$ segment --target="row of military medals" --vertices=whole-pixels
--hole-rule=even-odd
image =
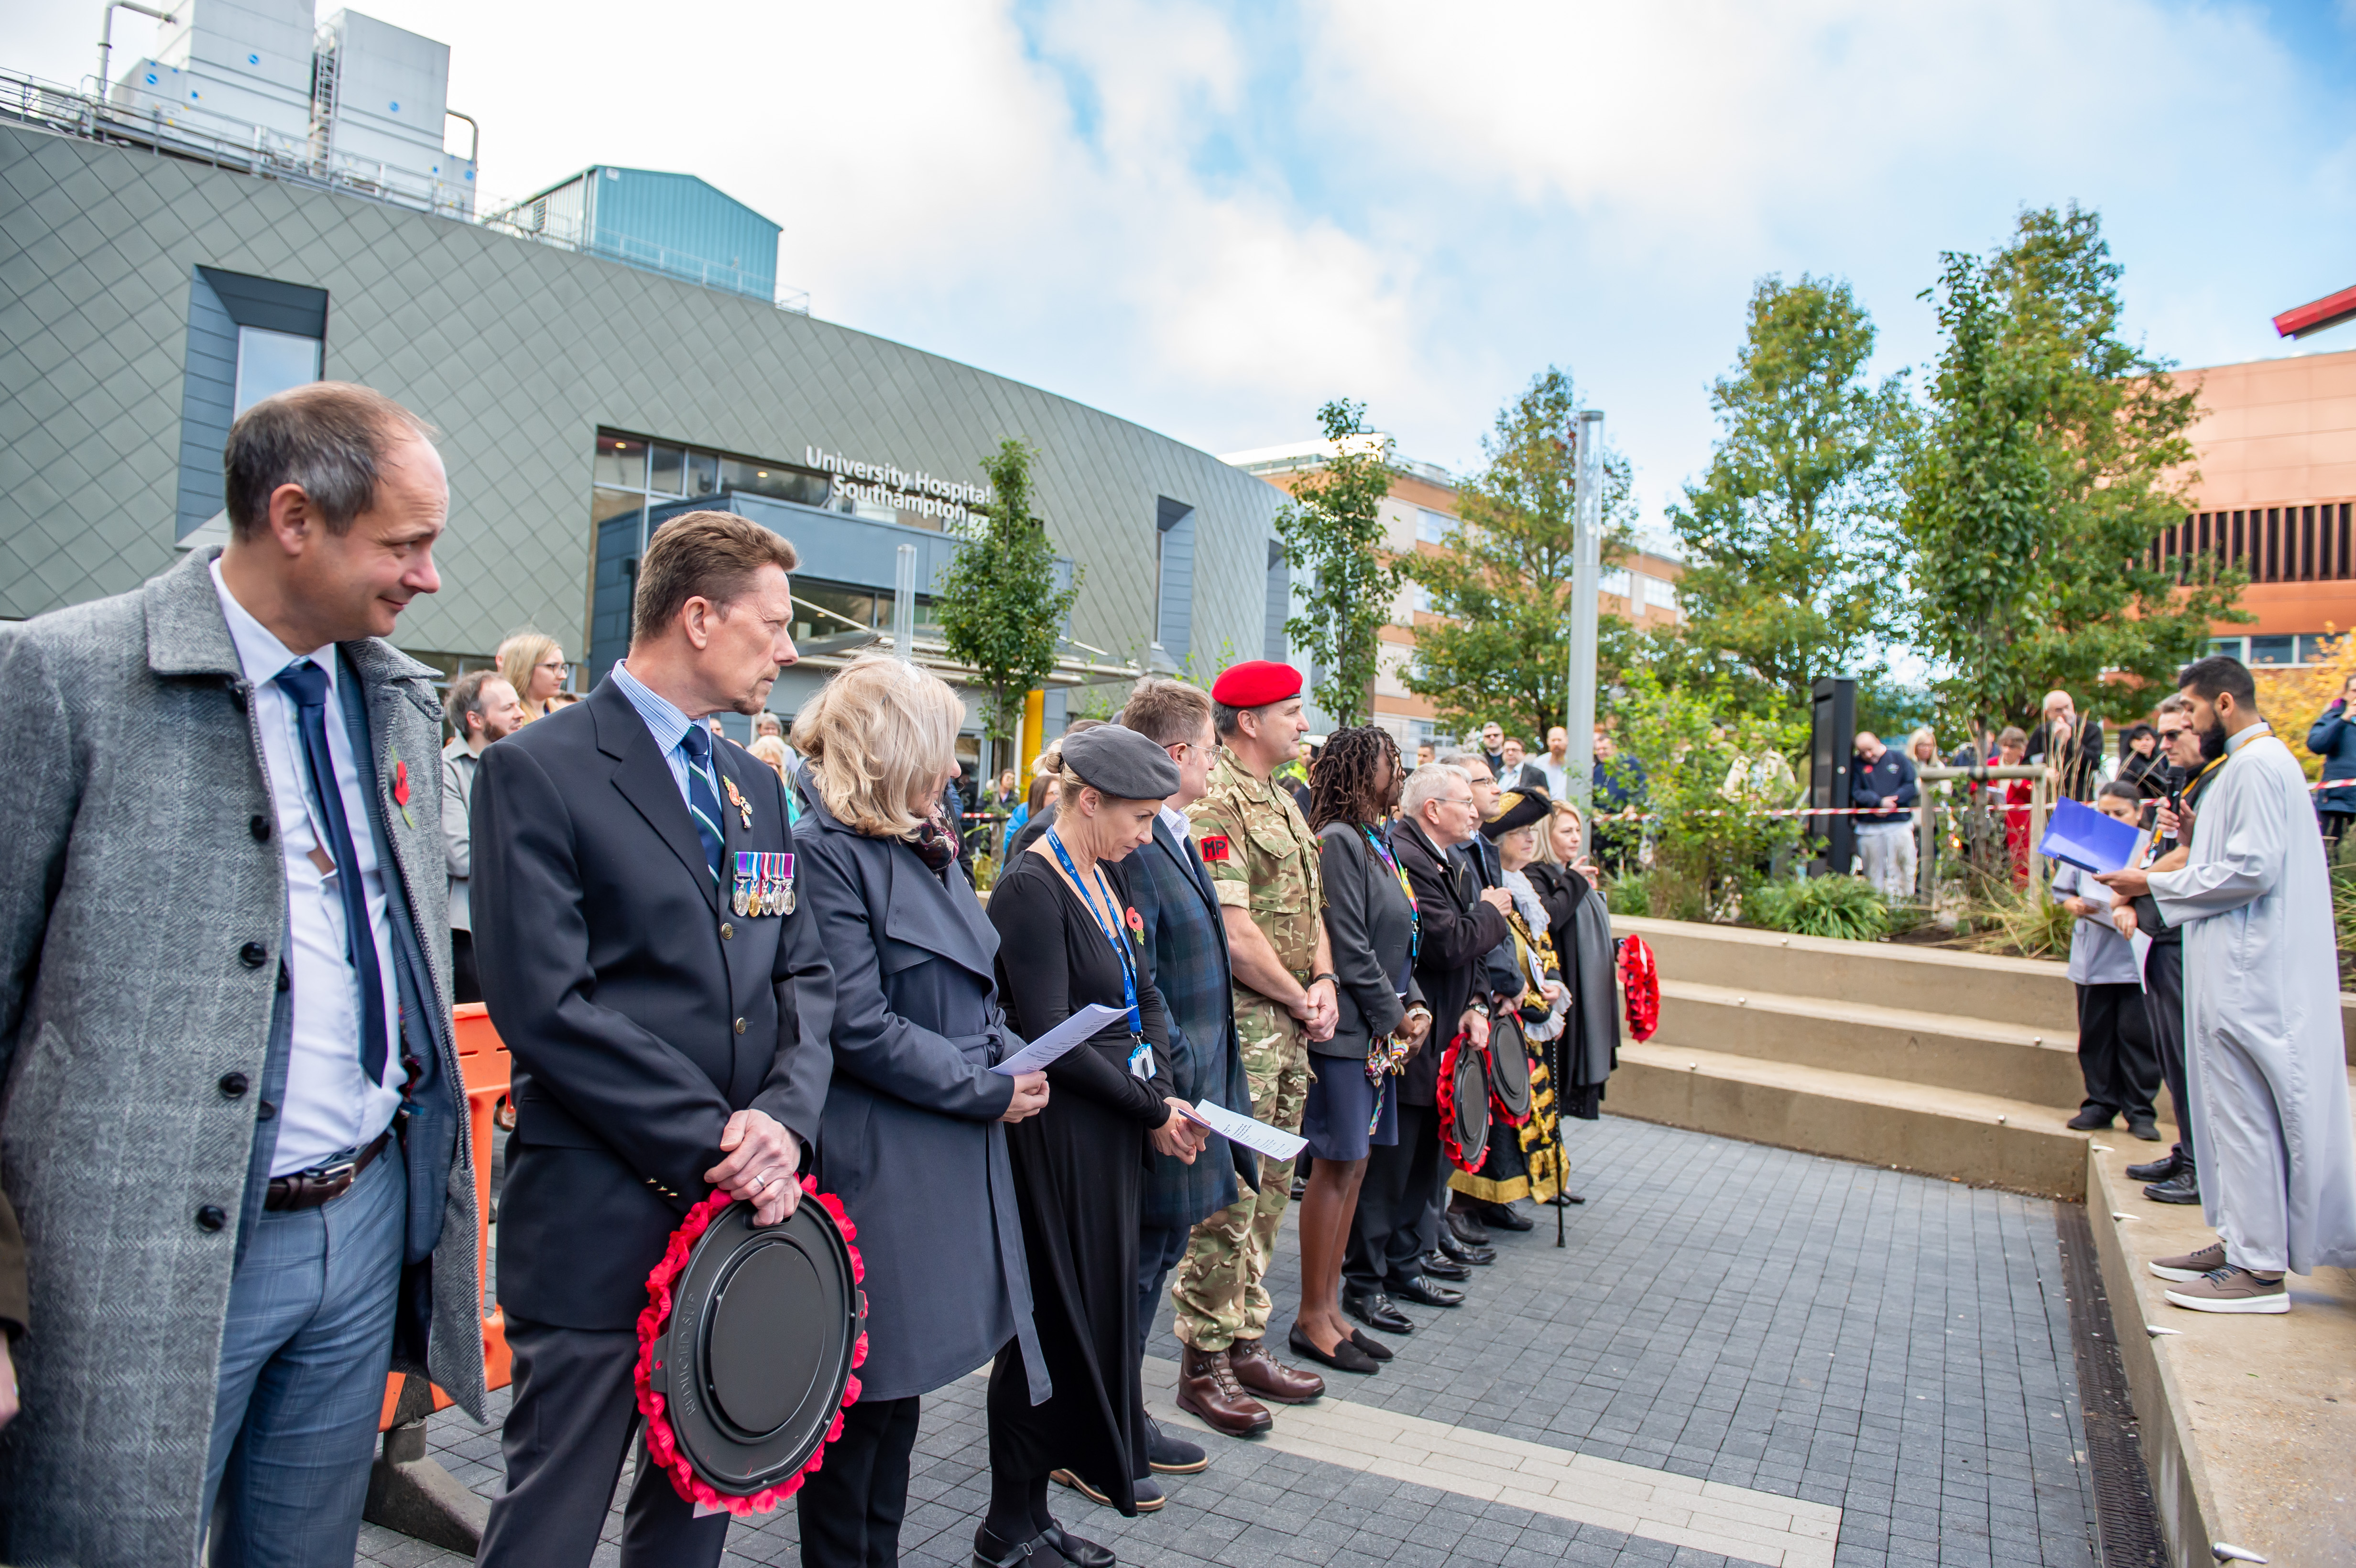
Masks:
[[[797,902],[792,877],[792,854],[764,852],[742,852],[735,854],[735,874],[731,907],[738,918],[791,914]]]
[[[793,855],[781,852],[739,852],[734,856],[735,874],[730,907],[739,918],[791,914],[796,905],[792,877]],[[730,803],[739,813],[742,825],[749,829],[752,822],[752,807],[732,777],[723,780]]]

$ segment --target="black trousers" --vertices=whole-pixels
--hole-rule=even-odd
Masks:
[[[2161,1072],[2142,988],[2132,982],[2078,986],[2079,1059],[2085,1088],[2085,1105],[2136,1119],[2153,1115],[2153,1100],[2161,1083]]]
[[[1398,1106],[1398,1144],[1374,1146],[1370,1150],[1344,1258],[1344,1289],[1354,1295],[1385,1293],[1423,1272],[1420,1258],[1437,1243],[1438,1207],[1446,1174],[1439,1139],[1437,1115],[1434,1106],[1402,1104]]]
[[[899,1536],[905,1512],[912,1452],[919,1426],[919,1398],[913,1396],[890,1401],[862,1401],[844,1411],[842,1435],[827,1447],[821,1469],[807,1477],[797,1498],[803,1568],[892,1568],[898,1561]]]
[[[457,1004],[477,1003],[483,1000],[470,931],[455,929],[452,933],[452,950],[453,1001]]]
[[[2182,976],[2181,939],[2154,943],[2148,950],[2145,965],[2146,989],[2144,995],[2148,1027],[2156,1047],[2159,1068],[2172,1100],[2178,1132],[2177,1150],[2189,1161],[2196,1158],[2187,1084],[2185,1023]]]
[[[508,1316],[505,1333],[513,1356],[513,1397],[500,1439],[507,1469],[507,1490],[494,1501],[477,1559],[477,1568],[587,1568],[595,1552],[622,1464],[639,1431],[633,1377],[638,1345],[636,1332],[563,1329]],[[699,1518],[642,1451],[626,1515],[619,1560],[626,1568],[717,1568],[727,1536],[729,1515]]]
[[[1191,1227],[1173,1229],[1146,1224],[1141,1230],[1138,1259],[1138,1294],[1137,1331],[1141,1357],[1148,1345],[1169,1273],[1184,1255],[1192,1232]]]

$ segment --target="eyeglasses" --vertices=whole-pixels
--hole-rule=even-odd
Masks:
[[[567,661],[558,659],[540,663],[535,667],[540,669],[561,672],[569,668]]]
[[[1476,805],[1474,799],[1469,795],[1462,797],[1440,797],[1440,804],[1470,807]]]

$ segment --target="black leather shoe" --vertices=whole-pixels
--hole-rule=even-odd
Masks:
[[[1070,1535],[1058,1524],[1051,1524],[1041,1531],[1041,1539],[1077,1568],[1115,1568],[1117,1559],[1110,1550],[1099,1544]],[[1139,1502],[1141,1512],[1146,1510],[1143,1499],[1143,1489],[1153,1487],[1150,1479],[1137,1482],[1140,1490]],[[1162,1506],[1158,1489],[1154,1488],[1155,1508]],[[1036,1568],[1048,1568],[1044,1563]]]
[[[1377,1362],[1388,1361],[1394,1358],[1394,1352],[1390,1347],[1357,1329],[1352,1329],[1351,1340],[1360,1350]]]
[[[1584,1204],[1586,1200],[1583,1196],[1565,1192],[1546,1200],[1547,1206],[1560,1207]]]
[[[2160,1135],[2155,1117],[2147,1116],[2130,1116],[2128,1125],[2131,1136],[2139,1141],[2149,1142],[2160,1141]]]
[[[1421,1275],[1395,1288],[1397,1297],[1424,1305],[1440,1307],[1456,1307],[1462,1306],[1465,1298],[1463,1293],[1439,1284]]]
[[[1469,1266],[1455,1262],[1437,1252],[1424,1254],[1419,1261],[1422,1271],[1426,1276],[1455,1282],[1468,1281],[1471,1276],[1471,1270]]]
[[[1196,1474],[1208,1467],[1209,1458],[1205,1448],[1170,1435],[1150,1417],[1146,1421],[1150,1470],[1168,1474]]]
[[[1338,1340],[1332,1354],[1320,1350],[1296,1321],[1290,1332],[1289,1343],[1291,1349],[1300,1356],[1339,1370],[1362,1375],[1372,1374],[1379,1370],[1379,1362],[1365,1354],[1348,1338]]]
[[[1494,1263],[1496,1254],[1492,1247],[1468,1245],[1457,1240],[1444,1226],[1439,1238],[1438,1251],[1455,1263],[1474,1266],[1487,1266]]]
[[[2156,1202],[2184,1205],[2198,1205],[2201,1201],[2196,1169],[2188,1167],[2168,1180],[2146,1187],[2143,1190],[2147,1199]]]
[[[1492,1239],[1488,1232],[1471,1215],[1451,1207],[1445,1214],[1447,1226],[1460,1241],[1469,1245],[1486,1245]]]
[[[2179,1174],[2183,1168],[2183,1159],[2180,1148],[2177,1148],[2159,1160],[2126,1166],[2124,1175],[2130,1180],[2151,1183],[2164,1182]]]
[[[2094,1131],[2109,1129],[2113,1125],[2114,1113],[2102,1107],[2090,1105],[2083,1108],[2064,1125],[2071,1130]]]
[[[1398,1309],[1387,1294],[1376,1293],[1367,1295],[1345,1294],[1343,1304],[1344,1311],[1371,1328],[1396,1334],[1408,1334],[1414,1330],[1413,1321]]]
[[[1536,1222],[1508,1206],[1491,1204],[1481,1216],[1482,1223],[1517,1232],[1532,1231]]]
[[[1010,1543],[996,1535],[985,1526],[977,1527],[971,1568],[1050,1568],[1058,1554],[1056,1547],[1043,1534],[1024,1541]]]

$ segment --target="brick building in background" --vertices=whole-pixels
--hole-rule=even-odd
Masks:
[[[2213,624],[2214,650],[2238,655],[2254,667],[2316,663],[2324,636],[2356,628],[2356,348],[2180,371],[2179,378],[2199,385],[2202,415],[2189,432],[2198,453],[2197,511],[2154,547],[2159,559],[2219,553],[2244,568],[2250,579],[2240,602],[2255,622]]]
[[[1389,729],[1410,758],[1416,743],[1435,739],[1438,730],[1433,704],[1409,691],[1403,677],[1415,649],[1417,627],[1439,623],[1419,584],[1405,583],[1393,605],[1390,620],[1378,634],[1383,645],[1373,703],[1373,720]],[[1395,457],[1398,472],[1382,507],[1388,549],[1397,554],[1438,554],[1458,520],[1455,479],[1436,464]],[[1647,529],[1640,534],[1640,550],[1603,573],[1599,600],[1601,612],[1643,625],[1682,619],[1674,588],[1684,569],[1672,537]],[[1333,453],[1333,443],[1318,440],[1225,454],[1223,460],[1290,494],[1301,480],[1323,465]],[[1543,750],[1543,735],[1522,737],[1532,751]],[[1269,646],[1280,646],[1280,633],[1271,628]],[[1270,614],[1276,620],[1276,598],[1272,593]],[[1322,728],[1327,716],[1312,714]]]

